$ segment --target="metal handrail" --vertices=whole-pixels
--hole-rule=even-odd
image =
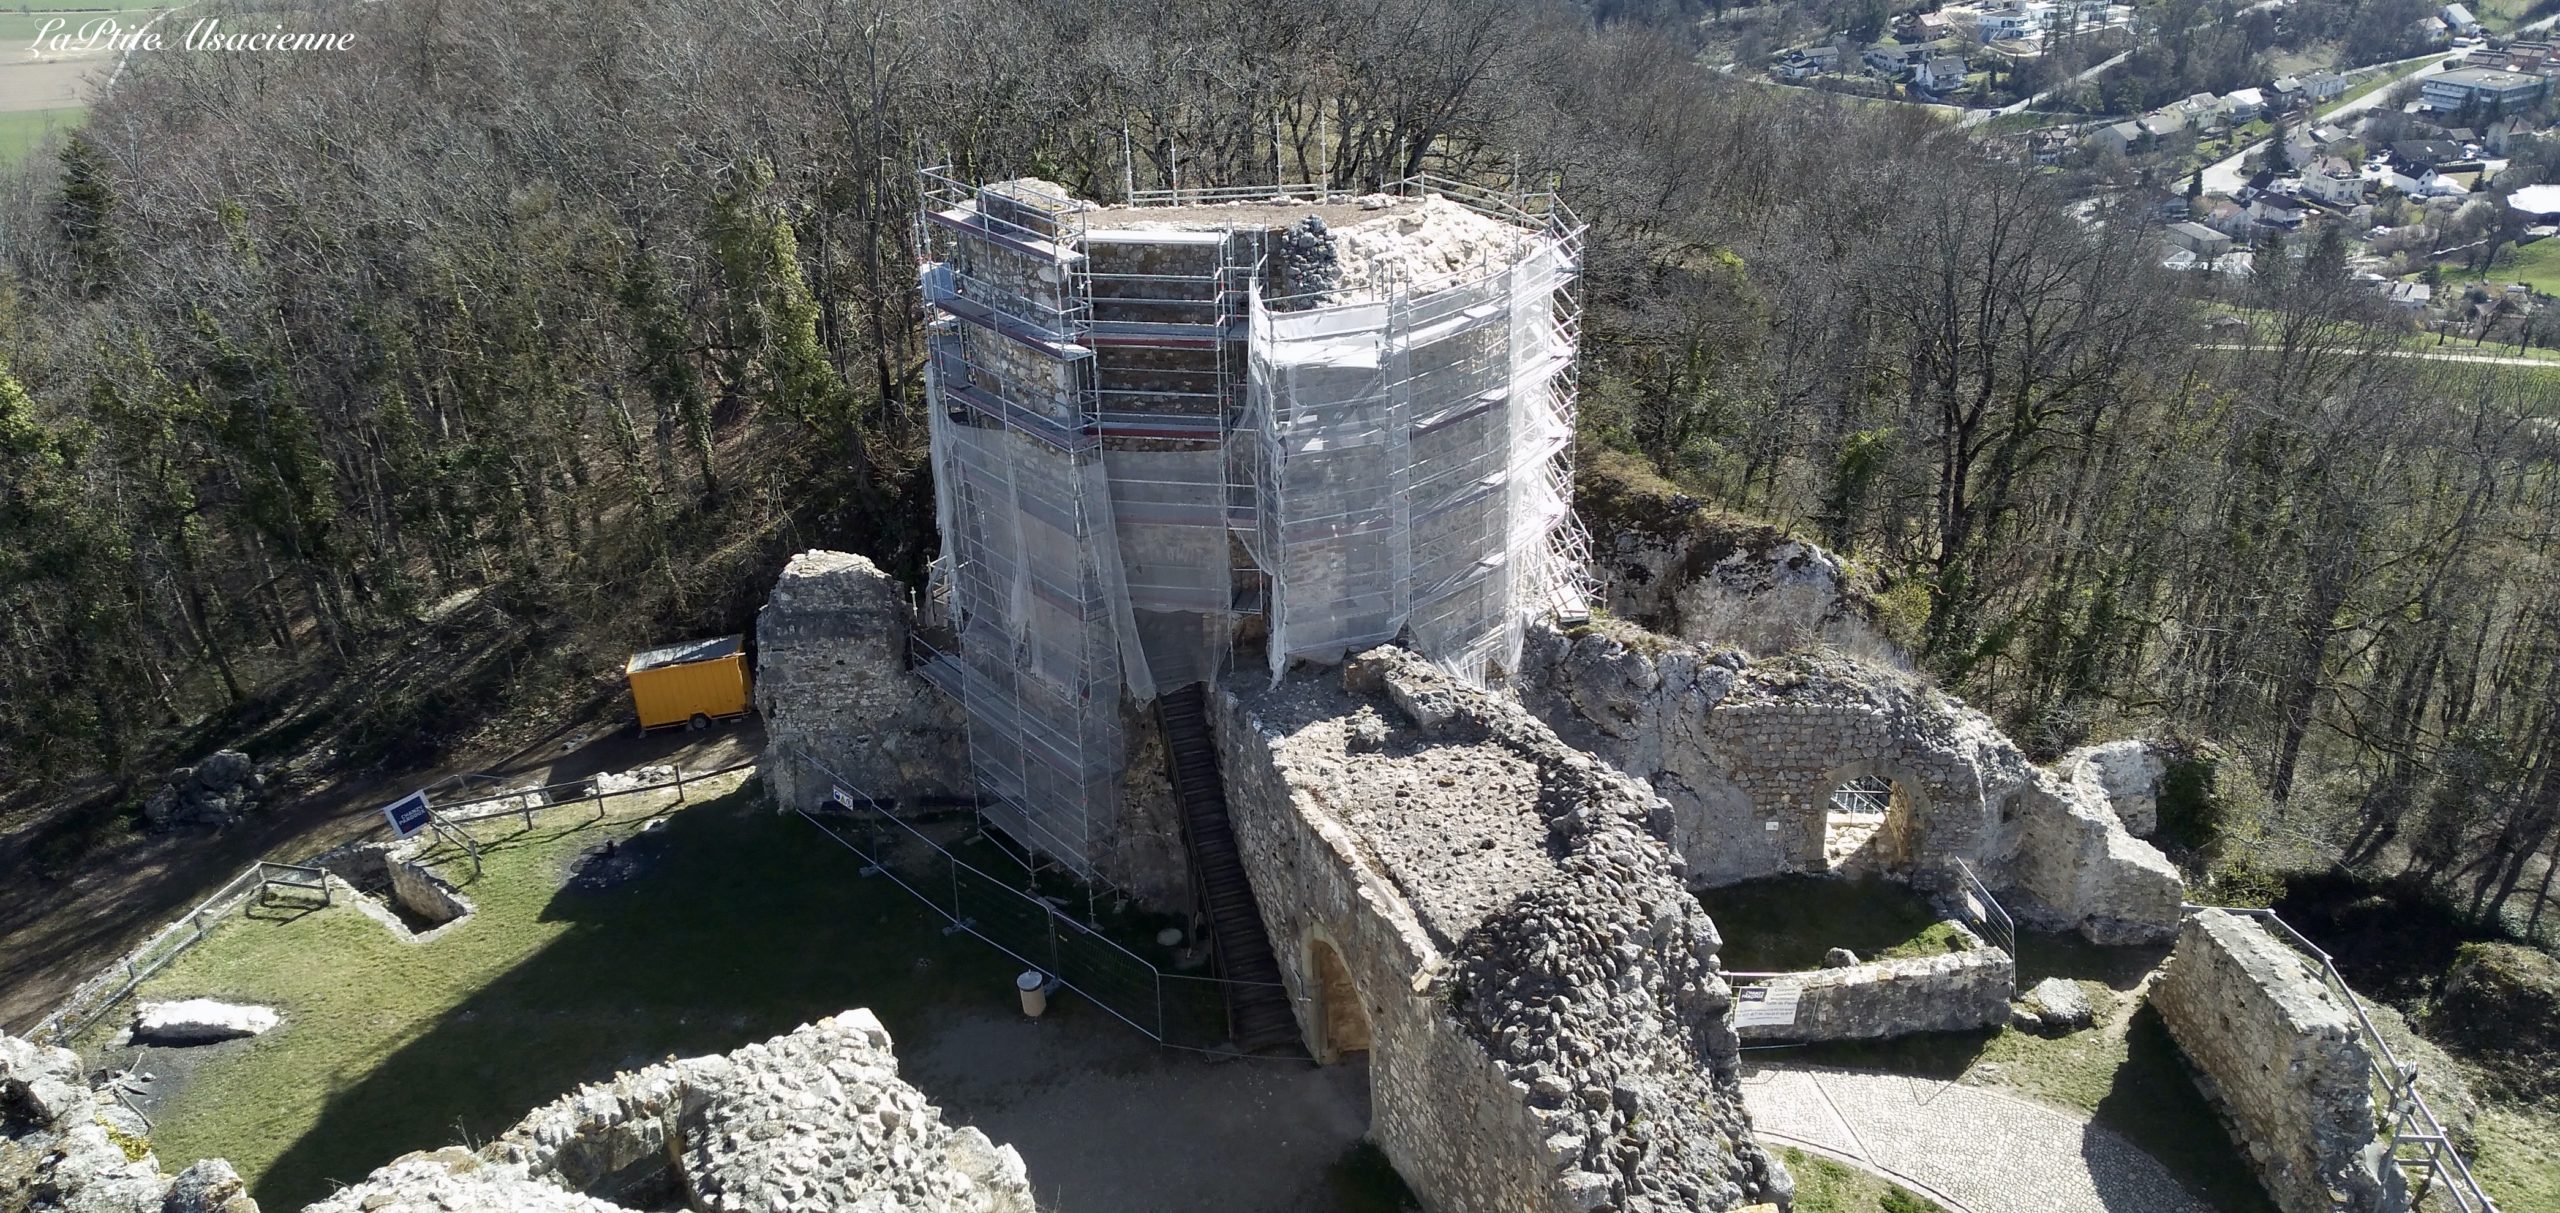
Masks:
[[[2380,1034],[2360,1000],[2337,969],[2330,954],[2304,936],[2271,909],[2181,903],[2183,913],[2216,910],[2273,923],[2292,946],[2316,959],[2324,986],[2333,987],[2355,1017],[2363,1041],[2369,1045],[2368,1062],[2392,1103],[2392,1138],[2386,1151],[2396,1166],[2421,1160],[2401,1158],[2397,1152],[2402,1143],[2415,1143],[2423,1149],[2431,1177],[2446,1173],[2448,1161],[2457,1184],[2446,1189],[2457,1207],[2467,1213],[2497,1213],[2497,1206],[2481,1187],[2416,1085],[2417,1065],[2401,1061]],[[2424,1133],[2406,1132],[2413,1115],[2423,1123]]]

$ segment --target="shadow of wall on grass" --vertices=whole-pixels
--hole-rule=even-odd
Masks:
[[[2127,1027],[2127,1056],[2095,1110],[2093,1125],[2110,1128],[2186,1181],[2192,1193],[2224,1213],[2275,1213],[2275,1209],[2215,1112],[2193,1082],[2160,1014],[2146,1002],[2135,1010]],[[2158,1194],[2128,1186],[2110,1188],[2107,1181],[2121,1177],[2103,1167],[2093,1167],[2107,1208],[2118,1213],[2147,1213],[2162,1206]],[[2084,1154],[2093,1154],[2106,1146],[2094,1131],[2084,1139]]]
[[[466,998],[360,1078],[328,1098],[320,1118],[258,1178],[253,1195],[268,1210],[293,1211],[409,1151],[483,1142],[577,1085],[667,1058],[729,1051],[850,1007],[870,1007],[904,1050],[921,1042],[934,1028],[937,1009],[969,1002],[1001,1006],[1011,995],[1012,965],[966,935],[944,935],[941,920],[888,880],[858,877],[859,861],[799,820],[772,814],[750,789],[675,811],[650,837],[658,852],[646,871],[605,889],[555,892],[541,917],[574,923],[570,930]],[[591,822],[566,831],[592,830],[599,842],[615,831]]]

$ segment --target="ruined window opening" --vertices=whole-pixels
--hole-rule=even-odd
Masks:
[[[1914,798],[1899,782],[1883,775],[1849,778],[1834,791],[1826,806],[1824,861],[1829,874],[1840,876],[1886,874],[1907,868]]]

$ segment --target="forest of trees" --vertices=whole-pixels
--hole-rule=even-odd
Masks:
[[[78,134],[0,190],[0,637],[0,780],[38,791],[138,781],[309,678],[361,678],[466,590],[534,652],[610,669],[634,644],[742,625],[788,552],[824,543],[912,574],[930,552],[910,243],[916,166],[947,161],[963,176],[1041,175],[1100,198],[1118,193],[1125,130],[1140,182],[1263,182],[1272,171],[1367,185],[1422,170],[1493,183],[1556,181],[1589,221],[1586,443],[1636,452],[1690,493],[1803,530],[1867,568],[1916,660],[2047,753],[2105,734],[2154,729],[2211,742],[2272,804],[2247,830],[2275,831],[2364,869],[2414,870],[2478,912],[2538,912],[2560,830],[2560,378],[2382,355],[2402,334],[2367,305],[2334,240],[2267,256],[2240,298],[2268,351],[2199,349],[2199,305],[2155,267],[2154,235],[2131,214],[2085,224],[2030,171],[1989,161],[1930,118],[1736,84],[1698,66],[1671,5],[1617,5],[1607,23],[1562,0],[1176,0],[422,0],[300,8],[298,20],[359,35],[340,54],[140,56]],[[492,705],[368,702],[376,758]],[[2268,837],[2233,826],[2226,859],[2256,854]]]

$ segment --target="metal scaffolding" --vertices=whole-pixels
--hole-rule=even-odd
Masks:
[[[1250,314],[1250,372],[1245,417],[1237,432],[1262,506],[1248,548],[1272,580],[1269,659],[1275,680],[1290,659],[1338,660],[1349,651],[1405,637],[1416,650],[1471,681],[1515,666],[1528,617],[1581,611],[1584,540],[1570,513],[1571,372],[1577,335],[1572,289],[1583,229],[1552,197],[1529,204],[1420,178],[1404,188],[1450,199],[1512,225],[1519,238],[1452,284],[1425,291],[1391,283],[1380,300],[1281,309],[1257,294]]]
[[[968,710],[971,759],[991,823],[1090,880],[1113,840],[1124,754],[1123,704],[1218,675],[1241,615],[1267,613],[1274,677],[1292,657],[1325,660],[1400,637],[1457,674],[1480,681],[1515,664],[1527,618],[1580,611],[1582,542],[1567,505],[1580,226],[1552,196],[1510,197],[1417,177],[1394,192],[1454,200],[1518,233],[1449,287],[1389,282],[1382,298],[1359,302],[1270,298],[1273,224],[1222,222],[1198,208],[1223,202],[1340,204],[1345,198],[1310,186],[1138,194],[1116,224],[1094,223],[1090,206],[1034,181],[975,187],[927,169],[919,226],[941,554],[934,593],[958,646],[931,670]],[[1182,223],[1153,222],[1154,207],[1191,207]]]

